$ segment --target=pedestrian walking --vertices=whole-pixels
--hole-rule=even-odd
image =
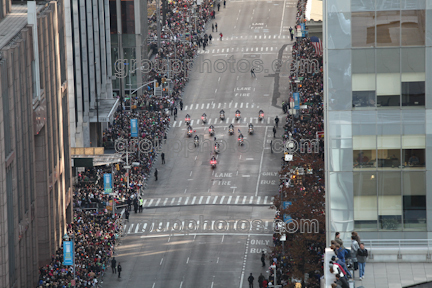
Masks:
[[[143,200],[140,196],[139,203],[139,213],[142,213],[143,209]]]
[[[174,110],[174,116],[177,116],[177,107],[175,107]]]
[[[254,278],[252,275],[252,274],[251,272],[249,278],[248,276],[249,288],[253,288],[253,284]]]
[[[253,67],[250,72],[251,72],[251,77],[256,77],[255,72]]]
[[[183,107],[183,103],[181,99],[180,104],[180,108],[182,111]]]
[[[220,41],[222,41],[223,34],[222,33],[218,34],[220,35]]]
[[[158,179],[158,171],[156,168],[154,173],[155,179],[156,182]]]
[[[273,148],[272,141],[271,139],[270,145],[271,153],[273,153]],[[263,264],[263,268],[264,266],[266,264]]]
[[[274,139],[275,138],[276,132],[277,131],[275,125],[273,128]]]
[[[290,26],[289,31],[291,39],[292,42],[293,39],[293,35],[292,31],[293,33],[293,28],[291,27]]]
[[[211,34],[209,36],[209,42],[211,45],[212,38],[213,38]]]
[[[174,109],[172,105],[170,108],[170,110],[171,114],[169,115],[173,115],[173,111]]]
[[[275,118],[275,122],[277,128],[278,127],[279,119],[277,115]]]
[[[291,33],[291,41],[293,41],[294,35],[294,30],[292,30]]]
[[[226,8],[226,0],[224,0],[223,5],[224,3],[224,8]]]
[[[121,278],[121,275],[122,267],[120,263],[120,261],[117,267],[118,273],[118,278]]]
[[[213,22],[212,24],[212,32],[214,32],[214,27],[215,29]],[[211,39],[210,40],[211,42]]]
[[[265,254],[263,250],[262,253],[261,257],[262,267],[265,267]],[[271,142],[272,144],[272,141]]]
[[[220,11],[220,3],[217,4],[218,12]]]
[[[114,274],[116,274],[116,266],[117,260],[116,262],[115,258],[114,256],[111,262],[112,272]]]
[[[216,21],[215,26],[216,32],[218,32],[218,29],[217,31],[218,27],[217,23]]]
[[[162,164],[165,164],[165,155],[163,151],[161,154]]]
[[[166,144],[167,140],[167,135],[165,132],[164,137],[164,144]]]
[[[206,43],[203,43],[203,49],[204,51],[206,47]]]

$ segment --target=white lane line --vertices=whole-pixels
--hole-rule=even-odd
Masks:
[[[246,103],[246,108],[248,108],[248,104],[250,103]]]
[[[188,106],[186,105],[185,104],[184,110],[187,110]]]
[[[242,175],[242,177],[250,177],[250,175]]]
[[[201,110],[204,109],[204,105],[206,104],[202,104],[201,109]]]
[[[208,103],[206,109],[209,109],[210,103]]]
[[[192,176],[192,170],[190,173],[190,176]]]
[[[215,90],[215,95],[217,92],[217,87]]]
[[[179,122],[179,127],[181,127],[182,121]]]
[[[240,108],[243,108],[243,103],[241,103]]]
[[[152,288],[154,288],[156,283],[153,283],[153,284]]]
[[[235,204],[239,204],[238,203],[240,196],[237,196],[235,202]]]
[[[274,202],[274,197],[271,197],[270,203],[271,202],[270,204],[273,204]]]
[[[163,261],[163,257],[160,262],[160,265],[162,265]]]
[[[218,82],[220,82],[221,78],[220,76],[218,79]]]
[[[220,102],[218,105],[218,110],[220,108],[221,104]]]
[[[237,108],[238,104],[236,101],[234,109],[235,108]]]
[[[168,198],[165,198],[164,203],[163,201],[163,206],[166,206],[166,204],[168,200]]]
[[[245,204],[247,197],[248,196],[244,196],[242,204]]]
[[[196,108],[194,109],[198,109],[199,108],[199,104],[196,104]],[[193,105],[194,104],[190,105],[193,106]]]
[[[211,196],[208,196],[206,203],[207,204],[209,204]]]
[[[265,196],[264,199],[264,203],[262,204],[267,204],[267,202],[268,196]]]
[[[209,119],[208,123],[210,126],[211,122],[212,119]]]
[[[147,207],[150,207],[152,203],[154,200],[155,199],[151,199]]]
[[[229,118],[230,117],[226,118],[226,122],[229,123]]]
[[[199,200],[198,204],[201,204],[204,196],[201,196]]]
[[[178,201],[177,205],[180,205],[182,198],[181,196]]]
[[[187,189],[185,189],[184,193],[186,193]]]
[[[142,230],[142,232],[145,232],[147,227],[148,223],[144,223]],[[151,229],[151,224],[150,227]]]
[[[259,204],[261,200],[261,197],[259,195],[257,199],[257,204]]]
[[[218,198],[218,196],[215,196],[215,198],[213,202],[213,204],[216,204],[216,202]]]
[[[181,288],[183,283],[183,281],[182,281],[179,288]]]
[[[218,124],[217,123],[218,118],[215,118],[214,124]],[[210,118],[210,120],[211,120],[211,119]]]
[[[138,233],[139,225],[141,223],[137,223],[135,230],[135,233]]]
[[[267,122],[269,125],[270,121],[270,117],[268,117],[268,122]]]
[[[228,201],[227,199],[227,204],[231,204],[230,203],[232,199],[232,196],[229,196]]]
[[[171,202],[171,204],[172,206],[175,200],[175,198],[173,198]]]
[[[187,205],[189,200],[189,197],[186,197],[186,199],[184,205]]]
[[[231,123],[233,124],[235,120],[235,118],[233,118]]]
[[[222,196],[222,197],[219,204],[222,204],[225,197],[226,196]]]
[[[263,147],[260,163],[259,172],[257,182],[256,191],[255,196],[258,196],[259,183],[261,174],[263,160],[264,152],[266,137],[264,137],[263,143]],[[266,126],[265,134],[263,135],[267,135],[268,126]]]
[[[147,200],[146,198],[143,202],[143,205],[141,206],[145,207],[145,205],[147,201]]]
[[[281,20],[280,35],[282,35],[283,25],[284,17],[286,2],[286,0],[284,0],[283,9],[282,17]]]
[[[250,204],[252,204],[254,196],[251,196],[249,203]]]
[[[188,256],[186,263],[187,265],[189,261],[189,257]]]
[[[127,234],[130,234],[132,229],[134,225],[132,222],[131,226],[130,226],[128,231]]]
[[[177,122],[178,121],[174,121],[173,127],[175,127]]]
[[[196,196],[194,196],[192,200],[191,205],[194,205],[196,198]]]
[[[159,198],[156,203],[155,206],[158,206],[161,200],[161,198]]]

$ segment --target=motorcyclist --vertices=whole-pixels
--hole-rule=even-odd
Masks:
[[[215,126],[211,125],[209,127],[209,133],[212,134],[214,133],[214,127]]]
[[[186,114],[185,118],[185,122],[188,124],[190,121],[190,115],[188,114]]]
[[[206,113],[203,113],[202,116],[202,121],[205,122],[207,121]]]
[[[217,163],[216,157],[213,155],[211,158],[211,162]]]
[[[264,114],[263,110],[260,110],[259,113],[259,117],[261,120],[264,116]]]
[[[188,133],[192,133],[193,130],[191,126],[189,124],[188,126],[188,130],[187,128]]]
[[[199,141],[199,136],[197,135],[195,135],[194,138],[195,141]]]
[[[240,110],[236,110],[236,118],[237,120],[240,116],[241,115]]]
[[[236,110],[236,114],[240,114],[240,110]]]
[[[229,127],[229,133],[232,134],[234,133],[234,128],[233,124],[230,124]]]
[[[220,112],[220,114],[225,114],[225,111],[222,109]]]
[[[277,115],[275,118],[275,122],[277,128],[278,127],[279,119]]]

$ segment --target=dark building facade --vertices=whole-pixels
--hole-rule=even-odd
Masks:
[[[8,14],[0,22],[0,96],[0,209],[2,213],[0,219],[0,287],[33,287],[37,284],[39,266],[51,262],[51,257],[59,247],[66,229],[66,222],[72,220],[72,208],[68,108],[66,73],[63,9],[63,1],[52,1],[43,5],[37,5],[35,1],[24,2],[20,4],[13,4]]]

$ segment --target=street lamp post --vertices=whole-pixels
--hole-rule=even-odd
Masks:
[[[270,288],[270,287],[275,288],[282,288],[282,285],[277,285],[277,279],[276,266],[274,262],[273,265],[269,266],[273,269],[274,269],[274,281],[273,281],[274,283],[273,284],[268,286]]]

